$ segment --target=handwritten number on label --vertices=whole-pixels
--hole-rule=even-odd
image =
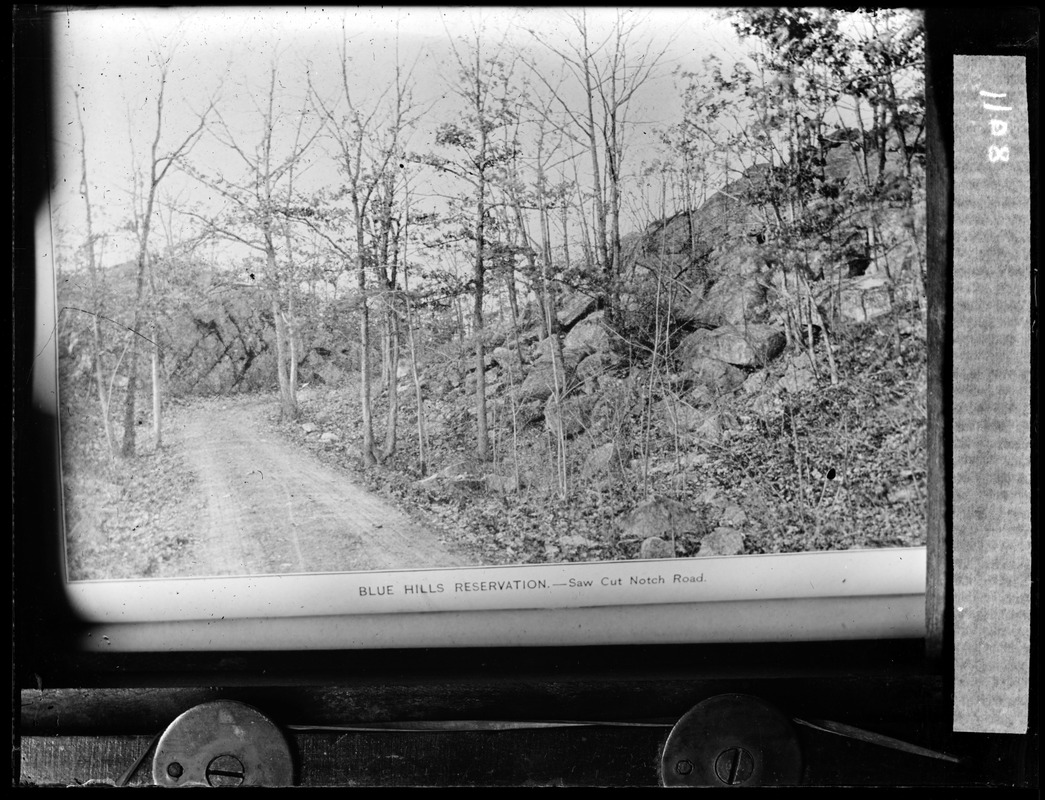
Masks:
[[[1009,150],[1008,146],[1003,146],[991,145],[988,150],[988,159],[991,163],[995,163],[999,161],[1005,162],[1009,162]]]
[[[989,163],[1009,162],[1010,153],[1008,145],[999,145],[993,144],[989,146],[987,155]],[[1007,120],[991,118],[990,123],[991,135],[995,137],[1005,137],[1008,133],[1008,124]],[[1011,111],[1013,107],[983,102],[983,109],[991,112]],[[1006,97],[1006,93],[995,93],[981,90],[979,93],[981,97],[996,99],[1002,99]]]

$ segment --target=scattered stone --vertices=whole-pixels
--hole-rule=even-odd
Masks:
[[[695,407],[707,407],[714,403],[716,396],[706,385],[699,384],[688,394],[688,402]]]
[[[666,535],[676,537],[685,534],[705,535],[710,528],[701,515],[691,510],[680,502],[667,498],[653,498],[640,504],[624,518],[622,526],[622,537],[635,540]]]
[[[564,349],[585,355],[608,350],[610,343],[609,333],[604,324],[605,312],[600,311],[587,316],[575,325],[566,336],[563,342]]]
[[[520,429],[540,423],[543,419],[544,414],[543,405],[540,401],[530,401],[532,402],[521,403],[516,405],[514,411],[514,423],[516,427]]]
[[[331,443],[339,441],[340,437],[335,433],[328,431],[322,433],[320,437],[320,441],[327,443]]]
[[[497,368],[490,368],[485,371],[484,376],[484,388],[487,395],[491,394],[497,384],[498,372]],[[465,391],[469,393],[475,393],[477,385],[477,373],[474,371],[468,374],[464,383]]]
[[[698,503],[704,505],[712,505],[717,502],[721,504],[722,499],[718,488],[714,486],[709,486],[702,490],[695,498]]]
[[[596,298],[578,293],[566,298],[557,314],[559,324],[565,329],[568,329],[596,308]]]
[[[776,396],[769,393],[756,396],[751,404],[750,409],[752,413],[764,419],[774,418],[782,409],[782,404],[780,399]]]
[[[727,527],[718,527],[702,540],[697,556],[729,556],[738,555],[743,552],[744,545],[742,533]]]
[[[559,539],[559,544],[564,547],[577,548],[590,548],[598,546],[598,543],[580,535],[568,535]]]
[[[703,329],[696,331],[685,339],[680,347],[684,348],[683,352],[691,358],[703,357],[715,359],[737,366],[763,366],[782,352],[786,343],[784,333],[774,326],[765,324],[749,324],[743,327],[727,325],[712,331]]]
[[[310,422],[300,424],[303,432],[307,435],[312,433],[316,431],[317,427],[316,425]]]
[[[732,503],[724,508],[720,521],[720,525],[730,528],[737,528],[743,526],[747,521],[747,516],[744,510],[738,504]]]
[[[486,490],[501,493],[517,493],[521,488],[521,480],[514,475],[506,476],[490,474],[485,476],[484,480]]]
[[[672,543],[656,536],[645,539],[641,544],[639,554],[639,559],[675,558],[675,549]]]
[[[716,414],[709,410],[695,408],[687,403],[671,402],[663,399],[657,406],[660,415],[666,423],[674,436],[694,435],[698,438],[710,441],[718,441],[721,437],[722,431],[721,426]]]
[[[605,474],[618,474],[622,472],[623,465],[620,452],[615,442],[608,442],[592,450],[585,459],[581,469],[582,477],[589,478]]]
[[[892,504],[898,504],[907,503],[918,499],[918,493],[915,487],[911,485],[904,485],[906,486],[895,487],[888,490],[887,495],[888,502]]]
[[[544,407],[544,416],[546,427],[557,436],[561,435],[567,438],[571,438],[583,432],[589,426],[591,419],[591,411],[595,404],[594,398],[586,395],[563,398],[557,402],[555,396],[550,396],[547,400]]]
[[[529,400],[545,400],[557,390],[562,390],[572,378],[573,370],[570,361],[567,357],[565,369],[560,365],[553,366],[552,360],[538,360],[531,368],[522,384],[516,392],[516,398],[521,402]]]
[[[604,351],[599,351],[586,356],[578,363],[575,373],[576,379],[590,384],[600,377],[609,373],[619,365],[620,357]]]
[[[731,392],[744,382],[744,372],[739,368],[719,359],[698,356],[690,361],[685,371],[685,377],[696,384],[705,386],[713,396]]]
[[[696,360],[704,357],[703,353],[708,339],[711,333],[708,329],[701,328],[696,330],[684,337],[675,350],[674,355],[680,364],[687,365]]]
[[[706,465],[710,458],[707,453],[701,453],[691,452],[682,458],[682,466],[685,468],[698,468]]]
[[[808,361],[804,357],[805,363],[793,362],[787,366],[785,373],[777,382],[777,386],[783,390],[793,394],[816,388],[818,384],[816,375],[808,365]]]
[[[720,441],[722,437],[723,431],[719,416],[715,415],[708,415],[701,424],[692,430],[691,433],[695,438],[710,443],[716,443]]]
[[[766,381],[766,376],[764,372],[754,372],[746,378],[741,386],[741,390],[744,394],[749,395],[754,394],[760,391],[765,387]]]
[[[493,363],[505,372],[514,375],[518,375],[521,367],[521,360],[517,350],[503,346],[499,346],[492,351],[491,356]]]
[[[892,307],[892,298],[891,283],[887,278],[874,275],[866,275],[849,281],[840,291],[839,314],[845,319],[857,322],[864,322],[888,314]]]
[[[459,461],[450,463],[432,476],[445,479],[450,478],[457,478],[466,476],[471,477],[473,473],[471,465],[466,461]]]

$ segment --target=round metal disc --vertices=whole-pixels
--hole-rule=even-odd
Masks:
[[[153,780],[156,785],[172,787],[189,786],[291,786],[293,779],[293,764],[289,746],[279,728],[270,720],[251,706],[233,701],[214,701],[199,705],[185,712],[171,723],[158,741],[153,761]]]
[[[800,782],[802,769],[801,753],[797,737],[789,719],[771,705],[756,697],[740,694],[727,694],[712,697],[699,703],[679,720],[670,733],[662,754],[661,777],[664,786],[755,786],[796,785]]]

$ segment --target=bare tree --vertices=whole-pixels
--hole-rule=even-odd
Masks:
[[[208,117],[214,106],[213,100],[198,116],[196,125],[176,146],[165,152],[161,152],[161,140],[164,129],[164,104],[171,60],[171,56],[160,60],[160,78],[155,107],[156,119],[155,130],[150,146],[146,176],[136,169],[132,203],[132,225],[138,245],[132,330],[139,333],[143,326],[145,310],[143,303],[147,273],[149,268],[149,243],[158,188],[171,168],[185,158],[202,134]],[[136,403],[138,376],[137,369],[140,336],[132,336],[128,361],[128,381],[124,412],[124,432],[121,454],[126,457],[134,456],[136,448]],[[159,353],[153,325],[152,358],[154,433],[156,447],[161,443],[159,371],[158,366]]]
[[[534,37],[560,59],[574,91],[580,93],[581,103],[571,102],[568,86],[556,83],[540,69],[532,70],[558,105],[566,121],[564,128],[575,142],[587,149],[590,162],[594,216],[595,254],[603,282],[603,300],[613,318],[616,311],[619,275],[621,268],[620,214],[622,202],[623,165],[626,151],[626,135],[631,104],[636,94],[657,71],[668,44],[656,49],[650,43],[642,44],[636,39],[644,21],[626,10],[618,10],[610,31],[599,40],[593,40],[586,10],[566,14],[581,43],[562,47],[535,33]]]
[[[91,321],[91,332],[94,351],[93,363],[94,381],[98,397],[100,414],[108,452],[111,458],[114,453],[112,428],[109,414],[110,402],[110,393],[106,387],[105,372],[105,342],[101,327],[101,320],[103,311],[101,286],[96,257],[96,240],[93,228],[92,209],[89,191],[87,147],[85,130],[80,112],[81,104],[79,93],[73,92],[76,103],[77,121],[80,129],[81,147],[81,176],[80,187],[85,206],[86,218],[86,237],[83,247],[85,252],[90,285]]]
[[[255,101],[255,109],[260,119],[260,140],[249,146],[236,134],[220,113],[216,113],[216,123],[210,127],[211,136],[228,149],[242,169],[241,178],[226,178],[222,173],[207,175],[191,169],[196,178],[218,193],[227,203],[226,213],[220,218],[201,218],[208,233],[241,243],[265,258],[265,281],[270,293],[270,304],[276,336],[277,374],[283,419],[295,419],[298,415],[296,392],[296,359],[294,298],[297,290],[293,256],[294,244],[290,229],[298,206],[294,191],[295,169],[303,160],[321,130],[318,124],[306,128],[310,121],[307,107],[294,113],[293,141],[282,153],[276,136],[283,116],[276,109],[278,67],[273,61],[263,105]]]
[[[494,135],[498,129],[513,123],[516,113],[510,78],[515,63],[502,61],[498,54],[503,48],[503,42],[492,48],[493,56],[485,50],[482,30],[477,30],[468,42],[468,50],[464,51],[451,41],[457,69],[456,81],[450,87],[462,102],[464,111],[460,121],[441,125],[436,136],[436,143],[451,153],[451,158],[430,154],[424,160],[443,174],[453,175],[469,188],[469,197],[463,200],[462,229],[464,238],[474,243],[472,254],[473,336],[475,352],[476,457],[483,462],[491,456],[486,403],[484,317],[485,286],[488,263],[488,234],[493,221],[493,188],[497,172],[511,157],[510,147]]]
[[[390,405],[385,450],[380,454],[375,445],[372,414],[370,347],[370,293],[367,280],[368,261],[375,264],[386,294],[386,337],[390,347],[398,338],[398,311],[394,301],[395,271],[392,267],[393,209],[398,165],[403,155],[403,137],[416,112],[411,100],[409,73],[404,74],[397,60],[392,83],[366,108],[357,97],[354,78],[349,75],[348,39],[343,36],[340,55],[341,81],[338,99],[331,103],[313,90],[313,101],[323,118],[334,147],[344,186],[333,196],[335,200],[348,196],[354,245],[353,259],[360,299],[360,395],[363,419],[361,451],[364,465],[369,466],[391,455],[395,445],[395,365],[389,380]],[[339,243],[335,249],[344,257],[350,251]],[[330,243],[337,243],[334,237],[324,233]]]

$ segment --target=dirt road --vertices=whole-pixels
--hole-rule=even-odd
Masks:
[[[319,462],[313,455],[277,437],[264,422],[265,402],[254,398],[237,398],[221,402],[211,401],[182,408],[171,436],[184,450],[186,459],[199,478],[197,501],[204,500],[192,572],[197,575],[256,574],[454,567],[465,565],[467,560],[441,542],[436,532],[424,527],[382,499],[352,484],[349,476]]]

